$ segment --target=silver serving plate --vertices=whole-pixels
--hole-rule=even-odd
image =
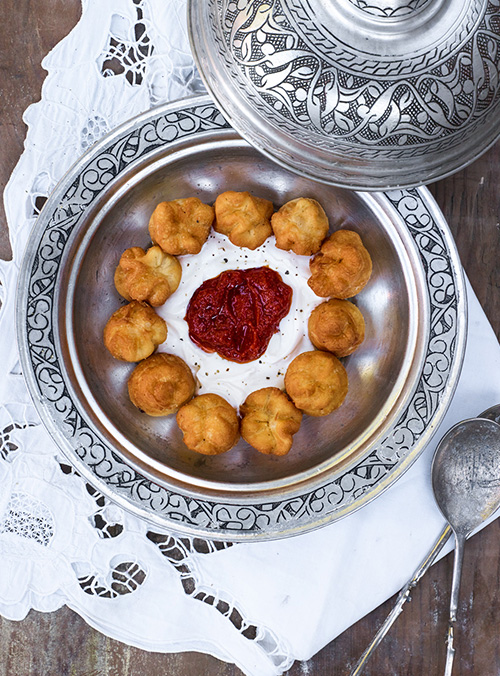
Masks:
[[[87,152],[61,181],[45,205],[32,234],[20,273],[17,325],[23,371],[37,409],[56,442],[82,475],[120,505],[158,524],[185,533],[235,540],[254,540],[288,536],[326,524],[367,503],[397,479],[418,456],[444,414],[455,387],[463,359],[466,331],[466,302],[460,263],[445,221],[426,189],[400,190],[385,194],[354,193],[301,177],[264,158],[230,127],[208,96],[177,102],[143,114],[111,133]],[[122,251],[132,245],[148,246],[147,223],[155,205],[162,200],[194,195],[210,203],[225,189],[249,190],[279,205],[298,195],[314,197],[324,205],[335,229],[341,223],[360,232],[373,258],[373,278],[356,300],[367,321],[366,341],[356,353],[345,359],[350,385],[346,403],[329,417],[305,419],[289,454],[282,458],[263,456],[242,441],[228,453],[214,457],[201,456],[186,449],[174,417],[151,418],[135,409],[127,397],[127,379],[134,365],[115,361],[103,346],[102,333],[106,321],[122,302],[113,285],[113,273]]]
[[[188,6],[191,43],[195,61],[209,92],[234,128],[256,148],[290,170],[343,187],[365,190],[379,190],[420,185],[440,179],[470,163],[495,142],[500,133],[500,10],[497,0],[189,0]]]

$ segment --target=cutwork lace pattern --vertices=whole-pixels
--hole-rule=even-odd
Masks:
[[[72,33],[47,56],[43,64],[48,72],[40,101],[25,112],[29,129],[25,151],[6,190],[6,209],[10,227],[13,263],[0,262],[1,343],[7,355],[0,368],[0,551],[3,570],[0,582],[0,614],[20,620],[32,607],[51,611],[69,600],[92,624],[92,616],[99,617],[100,627],[115,624],[117,608],[127,609],[127,600],[141,592],[141,612],[157,614],[157,636],[143,635],[137,626],[135,640],[131,639],[126,625],[134,626],[134,619],[123,620],[123,631],[109,629],[113,636],[162,651],[183,642],[187,651],[198,646],[191,638],[191,621],[184,628],[175,626],[175,609],[187,599],[195,603],[185,613],[194,621],[197,605],[206,607],[207,641],[202,648],[224,659],[233,659],[223,643],[237,640],[248,643],[248,655],[256,654],[268,674],[283,673],[293,662],[289,646],[233,599],[231,592],[216,586],[199,562],[232,547],[231,543],[217,543],[149,530],[147,524],[120,509],[87,482],[60,456],[33,408],[21,374],[13,333],[14,319],[13,302],[18,268],[28,233],[56,183],[79,156],[106,133],[124,121],[160,103],[204,91],[189,49],[185,19],[186,4],[181,0],[115,0],[104,4],[96,0],[83,0],[83,17]],[[57,247],[62,243],[55,229],[49,246]],[[153,610],[159,597],[165,601],[163,614]],[[39,355],[40,362],[50,363],[52,356],[47,350]],[[36,150],[36,138],[44,138],[44,153]],[[210,630],[211,614],[223,625]],[[254,659],[248,657],[241,660],[242,669]]]

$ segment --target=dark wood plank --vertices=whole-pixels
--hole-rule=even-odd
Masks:
[[[0,618],[0,676],[67,674],[78,676],[176,675],[237,676],[242,673],[235,666],[223,663],[209,656],[192,653],[167,655],[145,652],[110,639],[89,627],[78,615],[66,607],[54,613],[31,612],[21,623]],[[0,79],[2,106],[0,113],[0,146],[3,152],[0,168],[0,187],[2,191],[22,151],[26,128],[22,121],[22,113],[29,104],[38,100],[45,73],[40,65],[41,59],[76,24],[81,12],[79,0],[2,0],[0,7]],[[469,167],[430,187],[451,227],[467,274],[498,336],[500,332],[500,191],[500,148],[499,143]],[[500,672],[500,641],[497,628],[500,624],[500,525],[497,521],[473,538],[466,547],[457,653],[454,676],[487,676]],[[412,600],[373,657],[365,674],[412,676],[440,674],[444,670],[445,638],[453,557],[449,556],[433,567],[411,596]],[[335,674],[347,675],[392,606],[391,599],[341,635],[305,664],[295,663],[288,676]],[[7,259],[10,254],[3,210],[0,214],[0,256]]]
[[[2,151],[2,161],[0,165],[0,187],[2,192],[22,151],[26,132],[26,127],[22,120],[23,113],[30,104],[40,100],[41,87],[46,74],[41,65],[41,60],[73,27],[81,16],[81,6],[79,0],[43,0],[43,2],[33,2],[29,0],[1,0],[0,5],[0,80],[1,87],[0,130],[0,147]],[[7,233],[3,202],[0,208],[0,258],[10,259],[11,251]]]
[[[10,622],[4,619],[0,623],[0,676],[101,676],[105,675],[136,676],[143,674],[150,676],[169,674],[181,676],[185,674],[216,674],[220,676],[236,676],[241,673],[235,666],[221,662],[208,655],[195,653],[177,654],[151,653],[133,648],[108,638],[91,628],[75,613],[65,607],[52,614],[31,612],[23,622]]]

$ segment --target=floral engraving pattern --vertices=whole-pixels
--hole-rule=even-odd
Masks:
[[[197,498],[159,486],[138,473],[116,454],[81,415],[66,383],[55,340],[52,321],[60,262],[66,245],[81,216],[109,183],[133,161],[176,139],[229,127],[214,105],[192,106],[154,117],[132,132],[126,131],[99,150],[69,187],[48,219],[37,245],[29,273],[30,282],[25,299],[27,367],[34,376],[45,409],[56,423],[77,466],[111,497],[120,498],[134,511],[155,516],[173,528],[200,534],[236,538],[243,533],[256,534],[306,528],[354,502],[359,497],[386,479],[411,450],[437,414],[455,364],[458,315],[462,301],[445,236],[426,205],[419,190],[397,190],[386,195],[416,243],[426,280],[431,316],[424,366],[414,395],[383,443],[356,466],[335,480],[328,481],[319,488],[288,499],[226,504],[216,500]]]
[[[488,0],[481,15],[476,2],[469,6],[467,18],[452,37],[432,47],[425,54],[389,59],[355,50],[319,24],[309,3],[295,0],[255,0],[251,3],[237,3],[231,0],[209,0],[213,34],[229,75],[266,119],[270,116],[274,124],[312,145],[319,132],[325,148],[338,149],[342,143],[355,157],[370,158],[379,155],[399,157],[398,149],[403,148],[407,156],[424,155],[470,136],[500,99],[499,55],[500,51],[500,24],[497,0]]]

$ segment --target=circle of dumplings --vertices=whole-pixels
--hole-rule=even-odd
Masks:
[[[105,345],[115,358],[139,362],[129,379],[128,386],[130,401],[143,412],[154,417],[178,413],[176,419],[187,447],[199,453],[214,455],[230,450],[240,437],[260,452],[279,456],[287,454],[293,445],[292,437],[299,430],[303,413],[313,416],[328,415],[342,405],[348,390],[347,372],[338,358],[346,356],[358,348],[364,337],[364,323],[360,310],[345,299],[358,293],[368,282],[372,269],[371,258],[358,234],[352,231],[338,230],[329,235],[328,217],[317,200],[300,197],[289,201],[275,212],[272,202],[245,192],[226,191],[217,196],[213,207],[193,197],[158,203],[148,224],[153,246],[146,251],[134,245],[121,255],[114,277],[116,290],[130,303],[114,313],[105,328]],[[276,247],[309,257],[311,274],[308,284],[317,296],[329,297],[310,314],[307,332],[315,350],[301,353],[289,364],[284,380],[284,389],[268,387],[251,392],[239,407],[241,423],[237,434],[234,428],[234,419],[238,420],[237,410],[216,394],[197,395],[190,367],[179,357],[162,353],[153,354],[157,346],[166,339],[166,325],[163,330],[163,341],[151,335],[155,327],[155,318],[163,323],[153,308],[162,304],[177,289],[182,273],[176,255],[197,255],[205,243],[212,227],[235,245],[253,250],[274,233]],[[346,309],[363,328],[354,334],[342,327],[342,348],[337,348],[338,336],[334,343],[317,338],[323,322],[325,332],[338,333],[346,320],[332,315],[332,311],[346,315]],[[115,349],[108,337],[112,328],[115,342],[133,343],[133,349]],[[141,320],[138,327],[132,325],[139,311]],[[224,408],[223,402],[234,411],[234,415]],[[116,315],[126,318],[117,324]]]

